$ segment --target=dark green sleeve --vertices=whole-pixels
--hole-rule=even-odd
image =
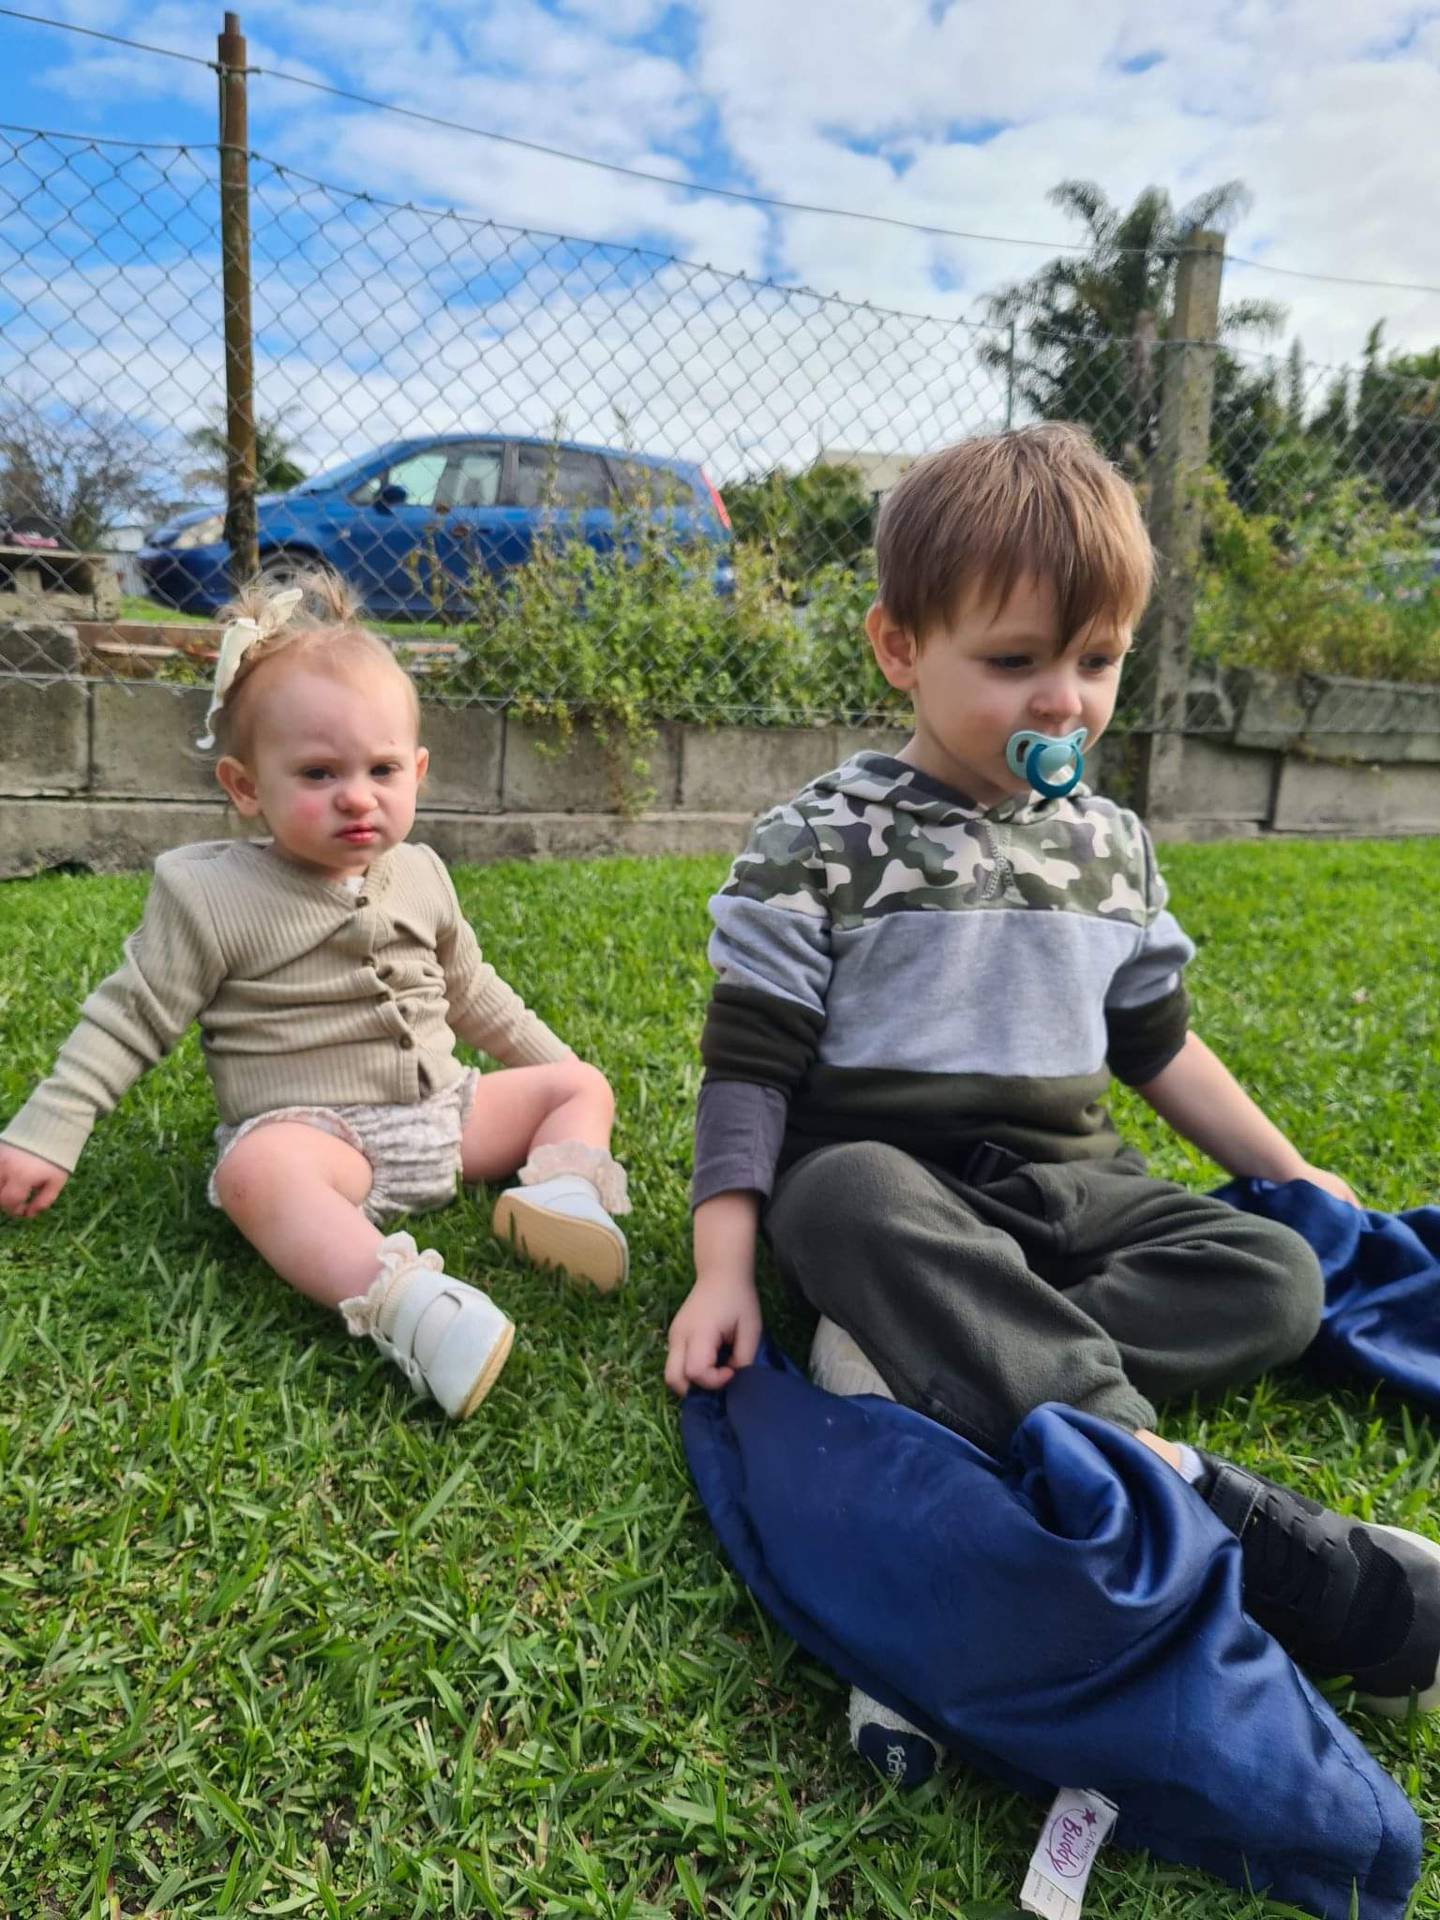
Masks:
[[[753,988],[719,983],[713,989],[699,1046],[708,1078],[743,1081],[772,1087],[787,1094],[803,1079],[815,1056],[824,1022],[821,1015],[788,999]]]
[[[1143,1086],[1153,1079],[1180,1053],[1189,1029],[1189,998],[1183,983],[1154,1000],[1132,1007],[1106,1008],[1108,1066],[1116,1078],[1131,1086]]]

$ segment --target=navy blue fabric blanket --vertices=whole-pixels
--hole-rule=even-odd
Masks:
[[[1326,1301],[1321,1330],[1306,1359],[1326,1368],[1385,1383],[1426,1409],[1440,1410],[1440,1207],[1422,1207],[1394,1214],[1352,1208],[1304,1180],[1278,1184],[1258,1180],[1234,1180],[1218,1190],[1217,1196],[1242,1210],[1278,1221],[1300,1233],[1317,1251],[1325,1278]]]
[[[725,1552],[765,1608],[805,1650],[930,1732],[981,1770],[1045,1799],[1060,1785],[1096,1788],[1120,1806],[1116,1840],[1290,1901],[1328,1920],[1345,1920],[1355,1886],[1360,1920],[1399,1920],[1419,1871],[1420,1824],[1405,1797],[1280,1650],[1240,1609],[1238,1544],[1179,1477],[1124,1431],[1067,1407],[1041,1406],[1020,1425],[1006,1461],[997,1463],[925,1416],[877,1398],[840,1399],[816,1388],[770,1344],[722,1393],[690,1392],[681,1423],[691,1470]]]

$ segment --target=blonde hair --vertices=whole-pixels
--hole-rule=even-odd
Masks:
[[[366,664],[383,664],[400,677],[408,691],[418,735],[421,705],[413,682],[384,638],[362,624],[360,600],[346,582],[334,572],[317,566],[281,586],[259,577],[243,586],[215,618],[222,627],[240,618],[255,622],[263,635],[246,650],[213,723],[218,752],[248,761],[252,749],[257,698],[254,690],[257,674],[269,685],[275,678],[272,662],[292,666],[314,663],[337,673]],[[303,599],[285,614],[277,614],[275,601],[290,588],[300,589]]]
[[[1134,492],[1081,427],[1049,422],[959,443],[924,458],[906,471],[882,506],[876,532],[878,598],[891,618],[922,641],[967,595],[978,594],[1001,607],[1022,577],[1032,576],[1055,589],[1065,645],[1099,616],[1128,629],[1137,622],[1151,591],[1154,556]]]

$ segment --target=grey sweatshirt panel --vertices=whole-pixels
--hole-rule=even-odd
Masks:
[[[1195,947],[1168,910],[1162,910],[1144,931],[1138,950],[1117,971],[1106,998],[1109,1008],[1133,1008],[1159,999],[1173,992],[1179,984],[1184,969],[1194,957]]]
[[[793,1001],[824,1016],[818,1059],[834,1067],[891,1067],[900,1072],[1065,1076],[1095,1071],[1107,1058],[1106,1008],[1139,1006],[1172,994],[1193,948],[1167,912],[1144,931],[1129,921],[1016,908],[970,912],[892,914],[856,929],[836,929],[821,950],[818,922],[766,903],[730,898],[714,902],[717,925],[709,950],[720,980]]]
[[[729,985],[750,987],[789,999],[814,1012],[824,1014],[832,967],[832,936],[828,920],[823,916],[745,898],[717,895],[709,905],[715,928],[709,943],[709,959],[719,979]]]
[[[1112,979],[1137,947],[1140,932],[1132,923],[1072,913],[1019,909],[964,912],[924,912],[890,915],[859,929],[834,933],[834,966],[817,1060],[829,1067],[893,1069],[898,1072],[1062,1078],[1103,1068],[1108,1046],[1103,1006]]]

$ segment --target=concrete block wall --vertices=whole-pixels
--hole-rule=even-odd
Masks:
[[[663,727],[647,751],[649,799],[641,813],[624,811],[614,769],[592,735],[582,730],[567,749],[552,733],[502,715],[427,707],[424,731],[433,757],[415,833],[450,860],[468,862],[541,856],[734,852],[757,814],[863,746],[893,753],[906,735],[882,731]],[[213,757],[197,750],[207,693],[144,682],[97,682],[0,676],[0,877],[14,877],[69,863],[107,872],[143,868],[168,846],[251,831],[232,815],[214,783]],[[1305,714],[1287,710],[1271,689],[1250,713],[1250,745],[1198,736],[1185,741],[1186,790],[1195,800],[1185,819],[1151,822],[1160,838],[1217,838],[1269,833],[1440,833],[1440,732],[1385,735],[1385,762],[1322,762],[1295,733]],[[1379,707],[1363,724],[1380,725]]]
[[[479,862],[516,857],[735,851],[756,814],[862,746],[894,750],[906,736],[896,733],[860,734],[841,729],[699,729],[665,725],[644,750],[648,773],[614,765],[592,733],[580,728],[568,745],[555,731],[483,711],[426,706],[424,730],[431,757],[416,833],[450,860]],[[113,872],[145,867],[161,850],[190,840],[236,836],[255,831],[232,815],[214,780],[214,755],[197,750],[209,697],[205,691],[156,684],[0,677],[0,877],[15,877],[65,863]],[[649,791],[643,812],[626,808],[635,788]]]

